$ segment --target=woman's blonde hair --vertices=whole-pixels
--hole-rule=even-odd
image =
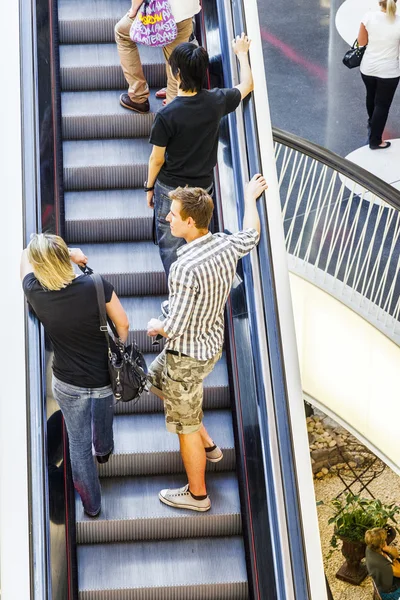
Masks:
[[[396,4],[397,0],[380,0],[379,5],[386,10],[387,15],[393,20],[396,15],[397,6]]]
[[[387,537],[387,531],[383,528],[372,528],[374,529],[367,530],[365,534],[365,542],[368,547],[372,550],[376,551],[381,549],[385,544]]]
[[[62,238],[56,235],[44,233],[40,234],[34,234],[28,246],[28,258],[37,279],[45,289],[54,291],[62,289],[72,282],[75,277],[75,274],[70,260],[68,248],[66,244]]]

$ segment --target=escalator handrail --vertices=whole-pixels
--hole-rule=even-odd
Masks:
[[[251,173],[261,170],[267,175],[270,186],[267,201],[260,204],[260,216],[262,220],[262,235],[258,250],[268,355],[256,357],[262,369],[269,369],[273,400],[260,407],[260,412],[264,439],[268,440],[268,423],[273,413],[277,429],[281,464],[281,477],[284,488],[289,544],[284,560],[291,560],[295,598],[326,598],[326,592],[311,469],[302,398],[302,393],[287,264],[287,257],[282,226],[279,190],[273,148],[273,138],[271,129],[257,5],[256,0],[247,0],[242,3],[231,2],[235,12],[239,12],[238,7],[241,3],[243,11],[242,22],[238,19],[237,26],[243,26],[253,40],[251,56],[253,73],[257,87],[249,102],[244,104],[244,114],[249,165]],[[259,331],[255,329],[252,335],[257,336]],[[268,385],[268,372],[264,376]]]
[[[390,184],[384,181],[358,165],[315,143],[283,130],[273,127],[273,136],[274,142],[289,148],[323,164],[342,175],[350,179],[381,199],[397,211],[400,211],[400,192]]]
[[[30,555],[30,600],[45,600],[49,597],[48,524],[48,504],[46,434],[46,408],[44,386],[45,379],[43,358],[44,344],[43,331],[38,320],[26,303],[25,314],[25,346],[27,445],[28,450],[27,463],[28,493],[29,501]],[[37,79],[38,75],[37,40],[37,23],[36,4],[30,0],[20,0],[20,22],[21,40],[20,44],[22,93],[21,112],[23,144],[22,149],[22,177],[24,208],[23,221],[23,238],[25,246],[29,243],[31,232],[40,231],[41,215],[40,182],[39,107]]]
[[[274,550],[274,566],[277,598],[309,598],[303,539],[301,528],[301,515],[299,507],[289,421],[286,412],[288,402],[287,375],[283,357],[280,318],[277,309],[277,294],[274,271],[275,266],[271,258],[271,238],[264,200],[259,200],[259,207],[262,233],[258,249],[258,257],[254,254],[249,258],[244,259],[244,278],[249,310],[254,362],[257,380],[260,434],[263,440],[263,468],[269,492],[270,520]],[[247,118],[252,99],[246,99],[243,105],[230,117],[232,130],[232,153],[236,158],[236,176],[244,181],[251,175],[260,170],[257,126]],[[238,83],[236,65],[228,62],[229,46],[225,46],[223,56],[229,86]],[[246,30],[241,3],[231,3],[236,32]],[[227,22],[230,9],[230,0],[224,0],[224,5]],[[301,397],[301,386],[298,378],[298,391]],[[274,196],[274,202],[279,200]]]

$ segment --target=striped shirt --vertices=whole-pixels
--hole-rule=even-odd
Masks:
[[[217,354],[222,348],[224,340],[224,309],[236,271],[238,260],[252,250],[258,242],[259,234],[255,229],[250,229],[230,235],[219,233],[213,235],[209,232],[205,235],[179,248],[177,261],[171,266],[168,283],[169,287],[169,315],[164,323],[164,330],[168,337],[167,349],[177,351],[199,360],[208,360]]]

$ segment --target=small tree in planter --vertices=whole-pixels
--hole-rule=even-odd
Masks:
[[[333,510],[334,514],[327,522],[334,525],[334,531],[330,543],[332,549],[329,554],[328,559],[334,550],[338,548],[338,539],[342,540],[342,553],[346,561],[336,574],[337,578],[352,584],[359,585],[367,575],[366,567],[361,562],[365,555],[365,547],[364,537],[367,530],[376,527],[384,527],[388,529],[388,537],[391,542],[398,531],[400,534],[400,530],[397,525],[396,517],[400,512],[400,507],[394,503],[387,505],[376,499],[372,500],[349,493],[345,498],[335,498],[328,504]]]

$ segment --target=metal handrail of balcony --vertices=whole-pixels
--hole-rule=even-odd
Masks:
[[[334,296],[364,317],[396,343],[400,345],[400,242],[400,191],[357,165],[316,144],[275,128],[273,132],[286,245],[290,270],[312,282]]]

